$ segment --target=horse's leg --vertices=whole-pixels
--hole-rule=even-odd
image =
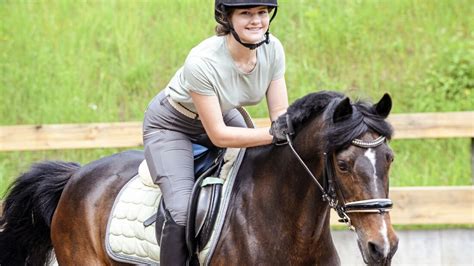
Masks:
[[[77,175],[72,177],[64,190],[53,218],[51,228],[52,241],[59,265],[122,265],[110,259],[105,249],[105,236],[108,219],[115,199],[120,190],[125,184],[136,172],[139,162],[144,157],[135,155],[123,158],[117,155],[100,160],[84,167]]]

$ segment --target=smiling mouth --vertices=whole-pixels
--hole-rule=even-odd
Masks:
[[[247,28],[247,30],[253,32],[257,32],[262,30],[262,28]]]

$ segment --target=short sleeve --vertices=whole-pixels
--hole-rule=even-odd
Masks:
[[[201,58],[193,56],[187,58],[183,67],[183,73],[184,85],[187,90],[195,92],[202,95],[211,96],[216,94],[209,78],[209,71],[207,71],[206,63]]]
[[[272,80],[277,80],[283,77],[285,73],[286,66],[284,49],[281,43],[276,37],[272,38],[272,42],[274,43],[275,56],[274,61],[275,59],[274,66],[274,70]]]

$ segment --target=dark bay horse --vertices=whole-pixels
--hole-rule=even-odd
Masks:
[[[235,182],[222,230],[209,262],[212,265],[339,265],[340,261],[330,234],[330,207],[335,208],[343,219],[353,228],[358,237],[358,244],[365,263],[373,265],[390,265],[391,259],[397,249],[398,239],[392,227],[387,209],[391,203],[389,199],[389,169],[394,156],[387,143],[392,133],[391,127],[385,120],[391,110],[391,99],[386,93],[378,103],[358,102],[352,103],[340,93],[325,91],[308,95],[298,100],[289,107],[287,115],[279,118],[278,123],[289,121],[293,126],[294,134],[287,136],[289,142],[285,145],[269,145],[247,149]],[[144,154],[140,151],[126,151],[90,163],[82,167],[75,163],[46,161],[36,164],[13,183],[4,202],[4,208],[0,223],[0,265],[43,265],[47,262],[53,248],[60,265],[121,265],[107,256],[104,243],[107,221],[115,198],[121,189],[136,172]]]

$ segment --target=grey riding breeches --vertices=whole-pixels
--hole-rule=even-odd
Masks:
[[[191,118],[179,112],[170,103],[163,90],[150,103],[145,114],[143,126],[143,137],[145,153],[145,157],[151,175],[155,182],[161,189],[165,204],[175,222],[180,225],[186,225],[188,204],[195,179],[194,174],[194,160],[193,156],[192,143],[196,143],[205,146],[209,146],[210,142],[208,137],[200,120]],[[224,121],[227,126],[242,127],[247,127],[244,119],[238,110],[233,109],[223,114]]]

